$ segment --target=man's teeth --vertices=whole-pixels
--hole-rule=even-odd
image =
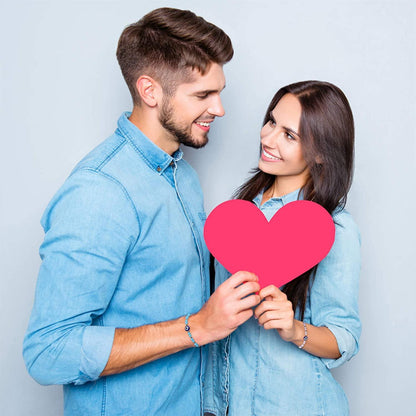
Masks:
[[[263,155],[267,158],[273,160],[280,160],[280,158],[276,157],[273,156],[265,152],[265,150],[263,150]]]
[[[211,126],[210,125],[210,123],[204,122],[197,122],[197,124],[207,127]]]

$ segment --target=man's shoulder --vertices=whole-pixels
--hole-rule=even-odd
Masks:
[[[118,134],[114,133],[89,152],[75,167],[54,195],[46,208],[42,221],[44,222],[45,215],[49,215],[50,212],[55,211],[57,206],[76,207],[85,207],[90,210],[92,205],[104,207],[107,200],[114,204],[131,204],[129,195],[118,175],[106,171],[105,166],[112,161],[122,166],[123,161],[117,161],[118,155],[125,148],[126,140]]]
[[[101,170],[107,163],[116,158],[118,153],[124,148],[127,142],[125,138],[115,133],[114,133],[98,145],[85,156],[74,168],[73,172],[82,169]]]
[[[127,224],[126,228],[133,230],[137,227],[138,220],[136,208],[127,188],[117,175],[106,172],[101,166],[106,160],[105,155],[110,158],[112,154],[99,147],[105,146],[109,143],[103,142],[80,162],[51,199],[42,216],[41,223],[45,231],[49,229],[53,222],[63,218],[68,219],[68,223],[75,222],[77,218],[90,218],[92,224],[104,218],[113,218],[118,224]]]

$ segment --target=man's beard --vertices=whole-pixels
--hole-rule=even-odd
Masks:
[[[178,142],[190,147],[196,148],[196,149],[204,147],[208,141],[208,136],[206,135],[199,141],[193,138],[186,127],[180,125],[174,120],[173,113],[173,106],[170,105],[168,99],[164,99],[162,103],[161,111],[159,115],[159,121],[164,128],[176,138]]]

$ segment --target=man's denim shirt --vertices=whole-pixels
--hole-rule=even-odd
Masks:
[[[335,336],[341,355],[339,359],[324,359],[312,355],[293,344],[282,340],[276,330],[264,330],[253,316],[227,338],[210,345],[205,387],[205,410],[217,415],[225,415],[227,407],[229,416],[273,415],[282,416],[316,416],[321,415],[344,416],[349,414],[347,399],[341,387],[332,376],[330,370],[344,363],[357,353],[361,327],[358,311],[358,286],[360,270],[360,237],[358,229],[350,214],[345,210],[337,209],[333,215],[336,231],[335,242],[328,255],[319,264],[315,278],[308,291],[304,321],[317,326],[327,326]],[[261,205],[262,193],[252,201],[259,207],[269,221],[283,205],[298,199],[299,189],[281,198],[272,198]],[[230,274],[216,261],[216,286],[228,278]],[[299,319],[298,311],[295,318]]]
[[[29,373],[41,384],[64,384],[64,403],[66,416],[141,415],[198,415],[201,411],[203,372],[203,348],[191,348],[120,374],[98,378],[108,361],[116,327],[135,327],[173,319],[198,311],[207,299],[209,287],[209,254],[203,242],[203,228],[205,217],[201,188],[196,173],[182,158],[181,149],[171,157],[150,141],[128,120],[129,112],[120,117],[116,132],[81,161],[49,204],[41,221],[46,235],[40,250],[42,263],[39,274],[34,305],[24,344],[24,356]]]

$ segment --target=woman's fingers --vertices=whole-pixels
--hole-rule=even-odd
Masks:
[[[259,318],[263,313],[267,311],[272,310],[291,311],[292,309],[292,303],[285,297],[284,299],[276,300],[265,300],[259,304],[259,306],[255,309],[254,314],[256,318]]]
[[[267,311],[272,310],[276,310],[280,308],[280,306],[277,302],[273,301],[263,301],[257,307],[254,312],[254,316],[255,316],[257,320],[261,315]]]
[[[259,324],[265,327],[265,329],[275,328],[276,329],[286,329],[290,328],[293,324],[293,312],[287,310],[281,311],[283,310],[268,310],[261,315],[258,319]]]
[[[270,296],[275,300],[287,299],[286,294],[283,293],[280,289],[273,285],[269,285],[262,289],[259,293],[260,297],[263,299],[269,296]]]

